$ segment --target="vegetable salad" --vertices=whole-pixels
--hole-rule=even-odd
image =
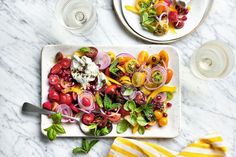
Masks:
[[[169,30],[173,33],[175,33],[175,29],[180,29],[184,27],[185,22],[187,19],[187,14],[189,13],[190,7],[187,7],[184,1],[168,0],[136,0],[134,6],[125,6],[127,10],[128,10],[139,15],[140,17],[140,23],[143,29],[144,29],[154,34],[154,35],[161,36],[166,35]]]
[[[132,129],[132,133],[144,134],[146,130],[152,127],[163,127],[168,125],[168,111],[172,105],[170,101],[173,97],[177,87],[167,85],[171,82],[173,75],[173,70],[168,66],[170,59],[168,53],[164,50],[151,55],[145,50],[139,52],[137,56],[134,56],[130,53],[121,53],[117,54],[113,52],[103,52],[94,47],[82,47],[71,55],[66,55],[59,51],[55,57],[55,64],[51,69],[48,76],[49,91],[48,92],[48,100],[42,104],[43,108],[63,114],[81,118],[80,127],[83,133],[98,136],[108,135],[113,130],[113,125],[117,125],[116,130],[117,134],[123,134],[128,128]],[[77,125],[73,120],[65,118],[60,118],[62,123],[69,123]],[[63,129],[60,133],[66,133]],[[53,129],[47,129],[53,132]]]

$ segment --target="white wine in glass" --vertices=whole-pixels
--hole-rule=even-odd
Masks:
[[[58,0],[57,4],[56,5],[56,12],[55,10],[56,17],[59,23],[65,28],[69,31],[75,34],[80,35],[84,35],[89,33],[95,28],[97,21],[97,16],[96,11],[94,8],[94,0]]]
[[[230,47],[224,43],[219,41],[209,41],[201,46],[196,52],[192,55],[190,64],[192,72],[198,77],[204,79],[214,79],[223,78],[229,74],[232,70],[234,66],[234,55]]]

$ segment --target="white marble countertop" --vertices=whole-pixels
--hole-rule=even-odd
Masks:
[[[0,117],[1,121],[0,130],[0,156],[12,157],[15,156],[21,157],[36,156],[42,157],[47,156],[73,156],[71,152],[73,147],[80,145],[82,139],[78,138],[60,138],[53,142],[49,142],[40,132],[40,117],[25,116],[21,114],[21,106],[24,101],[28,101],[36,104],[40,104],[40,52],[43,46],[49,44],[92,44],[97,45],[148,44],[135,38],[124,29],[116,17],[109,0],[97,0],[98,21],[99,21],[94,34],[82,37],[76,37],[62,30],[57,24],[54,17],[54,9],[55,1],[41,0],[0,0],[0,83]],[[225,79],[216,81],[206,81],[195,78],[190,71],[189,64],[190,57],[194,50],[203,43],[209,40],[216,39],[222,40],[231,46],[235,52],[236,46],[236,8],[236,1],[229,1],[215,0],[215,2],[209,16],[199,29],[184,39],[173,44],[181,50],[181,63],[182,71],[181,75],[182,87],[182,130],[179,136],[173,139],[164,139],[146,140],[163,145],[174,150],[179,151],[196,138],[210,131],[218,131],[224,138],[229,148],[229,156],[235,156],[236,152],[236,74],[235,67],[232,75]],[[102,139],[91,151],[87,156],[95,157],[98,156],[105,156],[108,152],[113,139]]]

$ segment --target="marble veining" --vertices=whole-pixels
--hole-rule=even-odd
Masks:
[[[92,34],[85,36],[78,37],[71,34],[62,29],[56,22],[54,14],[54,10],[56,1],[43,0],[39,1],[33,0],[0,0],[0,90],[0,117],[1,121],[0,128],[0,156],[9,157],[17,156],[21,157],[36,156],[34,157],[74,156],[71,152],[72,148],[81,144],[81,138],[60,138],[53,142],[49,142],[40,132],[40,116],[21,115],[21,106],[24,101],[28,101],[36,104],[40,104],[40,53],[43,46],[49,44],[79,44],[110,45],[123,45],[146,44],[148,43],[136,38],[126,31],[117,18],[113,10],[111,1],[107,0],[97,0],[96,7],[98,14],[98,25]],[[236,40],[236,1],[227,1],[215,0],[211,11],[208,17],[196,32],[177,42],[172,44],[181,50],[181,70],[182,92],[182,130],[179,136],[173,139],[157,139],[153,140],[143,139],[141,140],[149,141],[163,145],[176,151],[179,151],[196,138],[211,131],[218,131],[224,138],[229,148],[229,152],[228,156],[233,157],[236,153],[236,73],[235,68],[230,76],[222,80],[212,81],[201,80],[194,77],[190,70],[189,66],[190,58],[194,50],[198,48],[201,44],[209,40],[217,39],[226,42],[235,52],[236,46],[235,42]],[[108,152],[113,139],[101,139],[99,143],[94,147],[88,155],[80,155],[91,157],[104,157]]]

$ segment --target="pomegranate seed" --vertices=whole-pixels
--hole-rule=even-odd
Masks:
[[[172,104],[168,102],[167,105],[167,107],[170,107],[168,108],[172,107]]]
[[[89,105],[90,107],[91,103],[89,99],[90,98],[84,97],[82,99],[82,103],[83,105],[88,107]]]
[[[174,24],[176,29],[179,29],[183,27],[184,25],[184,21],[179,21],[175,23]]]
[[[184,8],[183,13],[185,15],[187,15],[189,11],[187,8]]]
[[[186,21],[187,20],[187,16],[184,15],[181,19],[181,20]]]
[[[167,113],[163,113],[163,117],[167,117],[169,115]]]
[[[156,57],[152,57],[152,61],[155,62],[156,61]]]
[[[161,100],[161,96],[157,96],[157,100]]]

